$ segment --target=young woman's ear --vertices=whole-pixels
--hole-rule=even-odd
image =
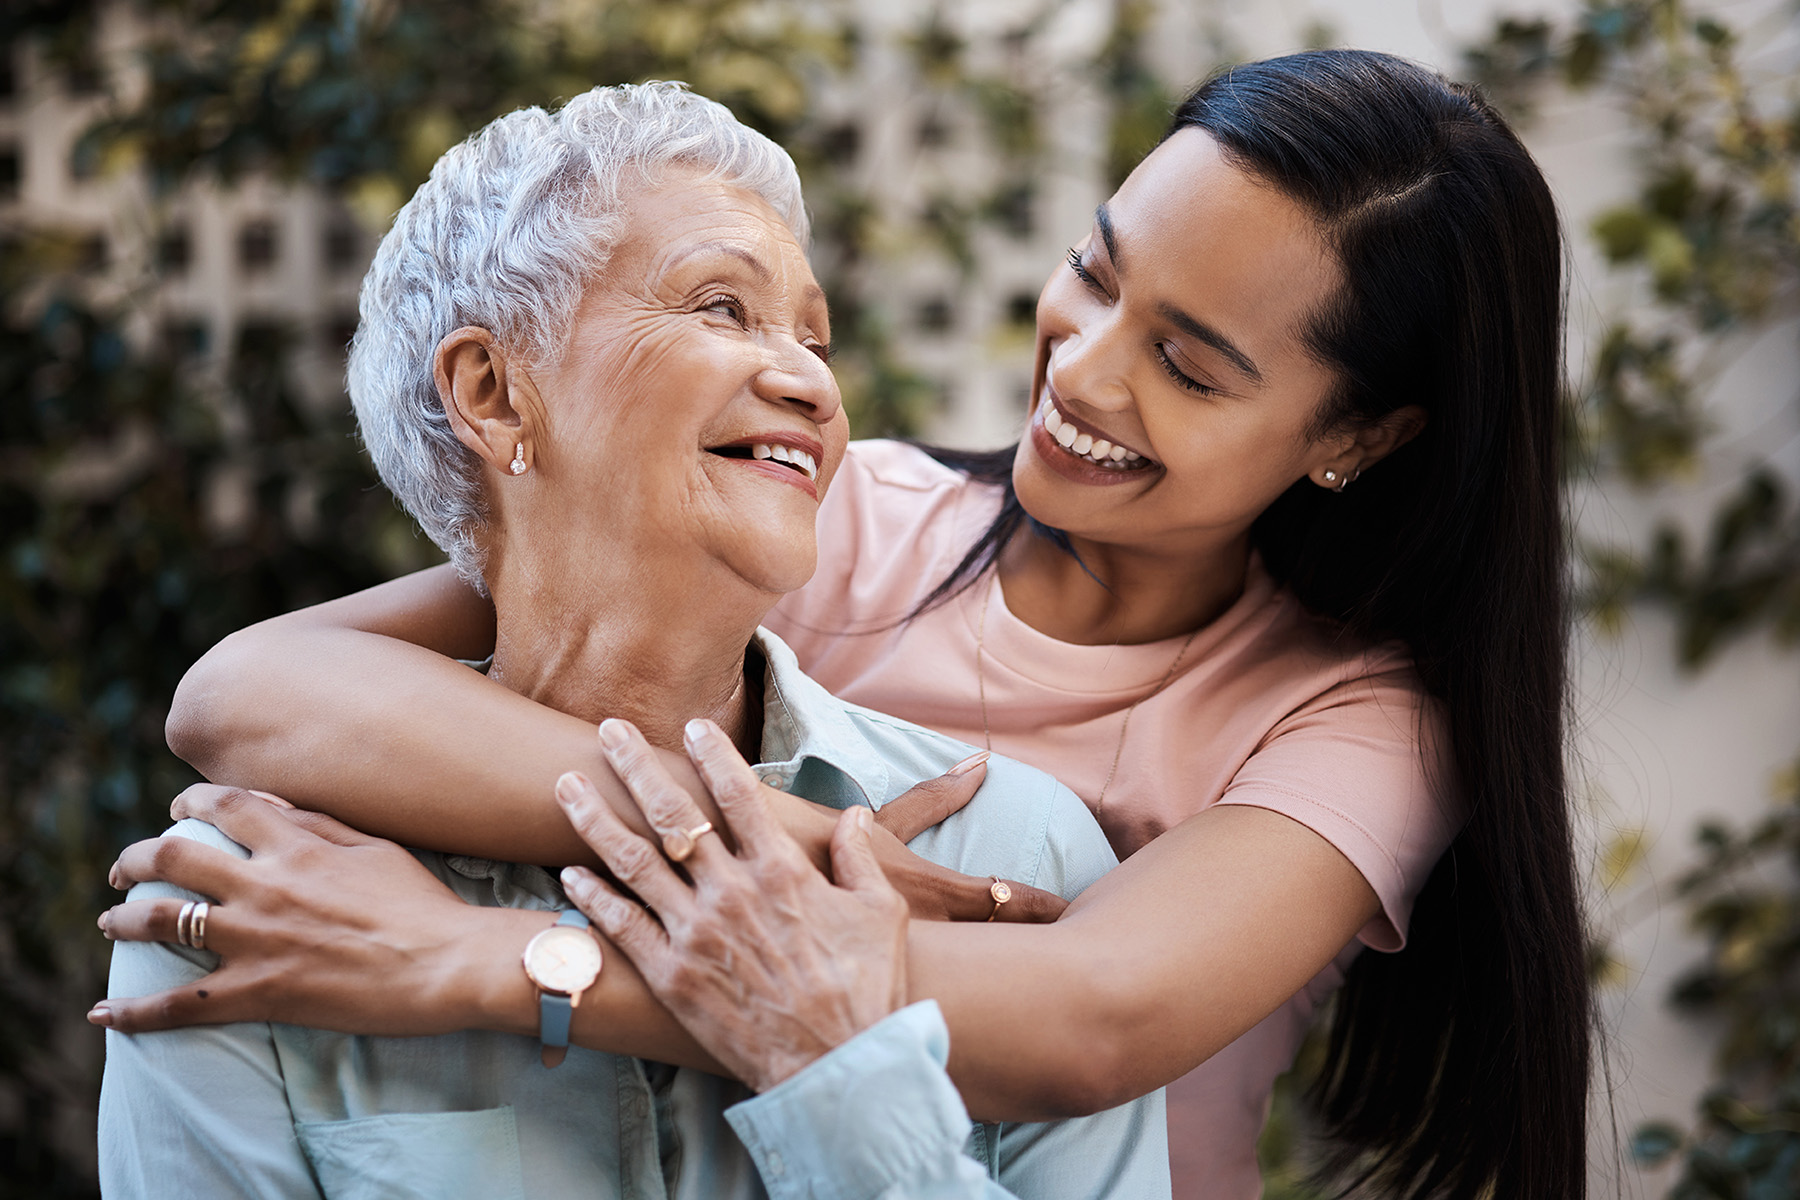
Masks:
[[[1315,484],[1340,492],[1362,473],[1417,436],[1426,426],[1427,414],[1421,406],[1409,405],[1395,410],[1380,421],[1348,436],[1341,448],[1329,458],[1316,464],[1309,473]]]
[[[489,330],[467,325],[442,338],[434,355],[434,379],[451,428],[462,443],[484,459],[495,471],[518,476],[529,470],[534,458],[532,413],[536,410],[527,376],[521,371],[510,369],[506,351]]]

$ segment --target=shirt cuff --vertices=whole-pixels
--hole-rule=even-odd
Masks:
[[[772,1200],[866,1200],[902,1183],[954,1177],[972,1125],[966,1109],[944,1068],[950,1047],[948,1031],[936,1001],[926,1000],[899,1010],[839,1046],[767,1092],[727,1109],[725,1115],[755,1162]]]

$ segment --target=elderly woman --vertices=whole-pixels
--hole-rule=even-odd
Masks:
[[[350,380],[363,435],[387,485],[492,599],[498,626],[490,677],[583,723],[626,716],[655,744],[715,762],[735,744],[768,780],[857,815],[839,823],[833,886],[739,805],[731,813],[743,862],[802,887],[835,888],[843,922],[817,935],[863,945],[883,927],[893,965],[904,917],[874,864],[865,813],[970,754],[955,740],[839,703],[800,674],[790,651],[756,627],[771,604],[814,572],[816,507],[843,455],[846,425],[829,369],[827,304],[804,259],[806,224],[792,161],[776,146],[675,84],[593,90],[557,113],[514,112],[446,154],[387,236],[365,283]],[[887,1015],[905,995],[903,977],[876,970],[849,1014],[813,1011],[797,990],[792,1023],[813,1023],[784,1046],[746,1047],[727,1063],[765,1096],[713,1074],[568,1047],[571,1010],[642,987],[628,963],[606,954],[542,868],[391,848],[318,823],[313,828],[363,849],[357,871],[326,855],[349,909],[373,912],[427,871],[443,884],[443,942],[480,928],[483,946],[511,942],[512,967],[423,985],[408,956],[373,948],[365,968],[407,1006],[415,986],[476,987],[510,1001],[534,992],[540,1042],[499,1031],[395,1039],[247,1022],[165,1033],[109,1033],[100,1132],[103,1184],[110,1195],[403,1196],[751,1196],[760,1183],[853,1180],[858,1194],[1154,1195],[1168,1190],[1160,1095],[1090,1118],[1044,1125],[971,1126],[942,1070],[947,1035],[931,1003]],[[1074,895],[1116,862],[1098,826],[1074,795],[1028,767],[994,758],[978,799],[912,845],[943,866]],[[189,820],[125,871],[181,866],[218,905],[158,883],[137,887],[181,943],[119,942],[109,994],[139,996],[174,989],[204,1005],[207,977],[271,892],[252,902],[244,850],[212,826]],[[663,830],[668,853],[701,877],[736,858],[709,821]],[[225,829],[260,847],[289,825],[273,807],[217,805]],[[687,1061],[708,1061],[665,1020],[648,1026]],[[481,745],[494,730],[446,727],[446,739]],[[341,747],[380,772],[380,744]],[[622,722],[606,723],[616,742],[647,751]]]

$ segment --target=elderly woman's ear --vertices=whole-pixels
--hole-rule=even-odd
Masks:
[[[437,346],[434,365],[435,382],[449,422],[459,440],[500,472],[517,475],[530,469],[535,453],[531,435],[541,424],[542,409],[526,372],[509,367],[508,354],[490,330],[468,325],[446,335]]]

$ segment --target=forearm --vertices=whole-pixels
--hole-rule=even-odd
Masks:
[[[908,935],[911,997],[938,999],[952,1034],[949,1070],[974,1115],[983,1120],[1036,1120],[1092,1113],[1147,1093],[1181,1076],[1240,1036],[1285,1002],[1337,956],[1379,908],[1373,892],[1357,870],[1323,838],[1285,817],[1258,809],[1222,805],[1171,830],[1091,887],[1054,925],[950,925],[913,922]]]
[[[273,791],[303,807],[328,813],[364,831],[423,848],[515,861],[562,864],[595,861],[554,803],[553,782],[567,769],[587,773],[626,821],[642,832],[648,828],[598,752],[593,725],[527,699],[434,651],[375,633],[316,625],[268,623],[217,645],[184,679],[170,718],[171,746],[215,782]],[[704,807],[710,804],[684,757],[665,754],[670,769]]]

